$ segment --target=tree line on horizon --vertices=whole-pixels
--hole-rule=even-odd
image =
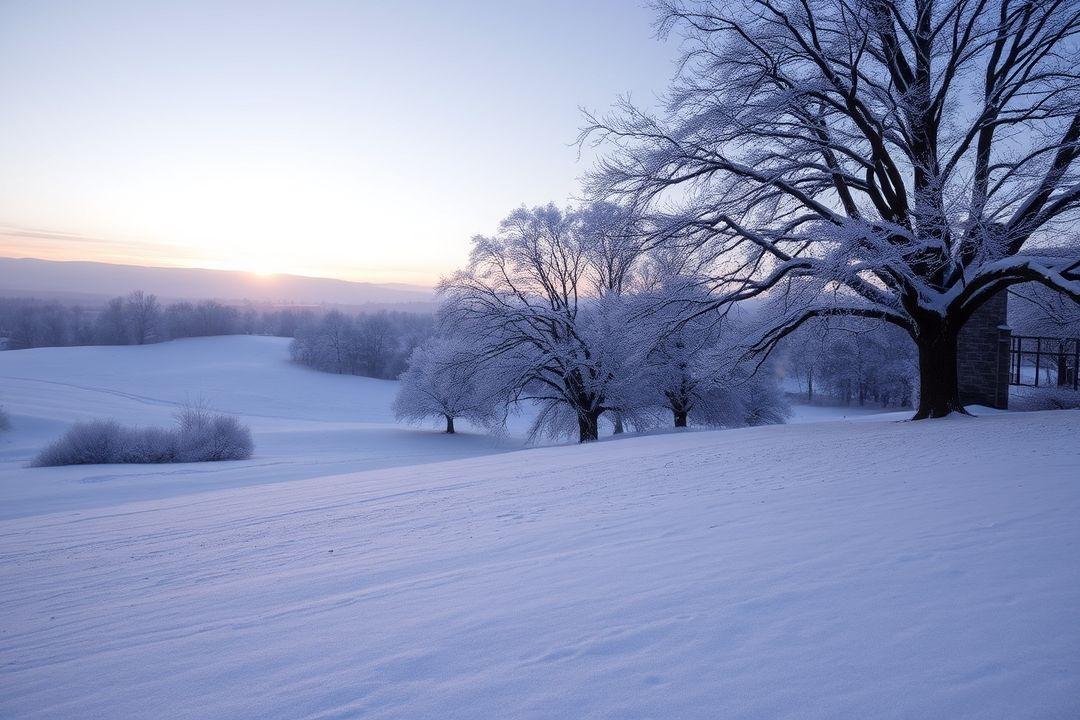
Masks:
[[[136,290],[127,295],[111,298],[100,308],[33,298],[15,297],[0,298],[0,335],[9,350],[36,348],[93,345],[143,345],[181,338],[236,334],[260,334],[290,337],[309,311],[289,309],[259,311],[251,307],[242,308],[225,304],[215,300],[189,301],[162,304],[155,295]]]
[[[431,331],[431,315],[387,310],[349,314],[336,310],[290,308],[267,310],[233,306],[215,300],[189,301],[162,304],[155,295],[136,290],[126,296],[112,298],[99,309],[31,298],[0,298],[0,336],[6,350],[93,345],[145,345],[183,338],[231,335],[266,335],[295,339],[290,348],[294,360],[319,370],[391,379],[400,375],[413,348]]]

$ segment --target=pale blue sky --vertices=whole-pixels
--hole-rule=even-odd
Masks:
[[[582,121],[577,106],[605,109],[623,92],[649,104],[673,72],[674,47],[653,39],[652,13],[636,0],[461,2],[241,2],[201,1],[63,2],[2,0],[0,9],[0,254],[294,272],[360,279],[429,282],[463,262],[471,234],[491,231],[502,216],[520,203],[561,202],[577,190],[576,180],[588,167],[571,144]]]

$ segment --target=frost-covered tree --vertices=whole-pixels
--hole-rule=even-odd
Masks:
[[[731,427],[784,421],[787,405],[772,367],[762,368],[748,357],[748,348],[739,340],[747,334],[746,324],[712,307],[710,297],[694,279],[670,278],[660,286],[642,293],[636,299],[640,321],[631,332],[642,339],[634,344],[642,349],[640,364],[648,370],[644,389],[671,413],[675,427],[694,425]]]
[[[846,404],[857,401],[859,405],[872,401],[887,405],[909,406],[914,395],[914,381],[917,371],[917,359],[914,346],[907,334],[895,327],[857,318],[826,318],[807,322],[784,340],[783,363],[789,377],[794,376],[814,390],[807,402],[813,402],[813,394],[827,395]]]
[[[399,349],[399,338],[396,328],[385,313],[375,313],[358,318],[356,326],[355,349],[361,374],[373,377],[392,377],[402,370],[398,367],[392,372],[390,368]]]
[[[496,235],[474,237],[468,267],[441,282],[440,289],[446,300],[442,313],[447,331],[474,348],[477,363],[498,363],[501,375],[517,400],[534,399],[541,407],[536,430],[560,428],[569,420],[575,427],[580,441],[597,440],[600,415],[611,408],[608,395],[615,377],[599,339],[604,336],[595,300],[589,296],[590,260],[581,217],[549,205],[530,209],[520,208],[503,220]]]
[[[725,391],[725,377],[734,365],[733,350],[724,343],[721,331],[723,320],[719,312],[692,313],[682,297],[689,282],[677,280],[670,280],[636,298],[637,322],[629,331],[641,338],[636,344],[640,349],[640,364],[646,369],[645,390],[656,402],[670,412],[675,427],[687,427],[691,413],[698,424],[711,425],[731,424],[738,411],[731,395]],[[682,314],[690,314],[688,319],[681,319]]]
[[[1072,0],[750,0],[744,2],[660,1],[660,31],[681,33],[684,55],[663,111],[654,114],[625,103],[608,117],[590,117],[583,137],[611,147],[591,183],[591,191],[605,197],[630,200],[652,210],[654,241],[709,248],[718,305],[762,294],[800,291],[761,336],[756,349],[766,351],[810,318],[843,315],[886,321],[909,334],[918,349],[920,389],[916,419],[961,412],[956,364],[958,331],[986,298],[1015,284],[1033,281],[1080,299],[1080,253],[1075,236],[1059,236],[1080,208],[1080,64],[1080,6]]]
[[[784,362],[788,377],[796,379],[806,391],[806,402],[810,404],[814,402],[815,392],[820,392],[823,378],[824,352],[824,339],[811,322],[807,323],[797,331],[791,334],[784,344]]]
[[[124,300],[120,296],[111,299],[99,314],[95,322],[94,337],[96,344],[105,345],[122,345],[127,343],[127,323]]]
[[[400,377],[399,390],[392,407],[397,420],[419,422],[435,418],[445,421],[445,433],[455,434],[455,419],[464,419],[479,426],[490,426],[497,418],[501,406],[498,379],[489,376],[484,367],[476,364],[473,349],[458,340],[438,336],[415,348],[409,360],[408,367]]]
[[[608,402],[614,433],[621,435],[627,422],[637,417],[639,423],[646,420],[640,413],[641,395],[637,388],[641,368],[633,366],[627,349],[615,347],[611,341],[626,333],[626,327],[636,325],[635,319],[628,316],[628,304],[621,300],[638,285],[646,251],[645,237],[640,226],[641,218],[633,209],[606,202],[597,202],[586,205],[575,213],[579,224],[580,240],[587,263],[586,274],[588,291],[600,304],[595,322],[609,327],[599,332],[606,333],[609,364],[622,366],[611,368],[619,386],[609,388]]]
[[[633,209],[602,201],[586,205],[574,214],[579,227],[580,239],[587,262],[586,274],[591,292],[596,297],[616,296],[631,292],[634,288],[646,250],[646,237],[641,226],[641,218]]]

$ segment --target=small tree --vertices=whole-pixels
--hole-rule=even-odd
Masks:
[[[641,322],[639,333],[650,337],[639,345],[643,348],[642,365],[649,369],[645,387],[672,415],[675,427],[686,427],[692,422],[697,425],[730,427],[783,422],[787,414],[787,404],[780,389],[778,379],[771,366],[761,367],[747,357],[747,348],[739,339],[748,332],[744,325],[714,309],[693,313],[684,307],[685,297],[697,298],[697,302],[709,306],[709,298],[699,289],[686,289],[698,284],[683,278],[668,282],[659,295],[647,295],[638,300],[639,305],[656,305],[638,312]],[[689,319],[679,320],[680,315],[689,315]]]
[[[536,400],[542,405],[535,430],[565,427],[566,418],[571,417],[581,442],[598,439],[599,417],[612,408],[608,403],[608,390],[614,375],[595,342],[598,324],[588,322],[596,305],[588,294],[590,262],[580,217],[549,205],[530,209],[520,208],[503,220],[496,236],[475,236],[468,267],[440,283],[446,299],[442,313],[447,330],[470,345],[478,363],[498,364],[508,390],[516,400]]]
[[[499,404],[496,399],[495,384],[476,366],[474,354],[461,342],[445,338],[433,338],[415,349],[410,357],[408,367],[401,376],[399,390],[393,405],[395,417],[400,421],[421,422],[430,418],[445,419],[446,434],[455,434],[455,419],[462,418],[481,426],[489,425],[496,417]]]
[[[125,303],[123,316],[128,327],[128,337],[131,343],[139,345],[155,342],[159,339],[159,328],[161,320],[161,310],[155,294],[146,294],[140,290],[136,290],[128,295]]]
[[[109,300],[106,306],[98,316],[95,323],[94,336],[95,343],[101,345],[120,345],[127,344],[127,325],[126,310],[124,299],[120,297],[116,297]]]

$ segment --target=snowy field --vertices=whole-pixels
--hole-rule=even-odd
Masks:
[[[448,439],[433,426],[428,430],[395,424],[390,408],[397,382],[317,372],[289,362],[287,339],[249,336],[186,339],[146,346],[55,348],[0,352],[0,402],[12,416],[14,431],[0,434],[0,518],[166,497],[205,490],[282,481],[488,454],[522,447],[520,435],[496,439],[472,432]],[[125,424],[169,426],[181,405],[205,400],[215,410],[239,415],[252,429],[257,448],[251,461],[144,467],[121,465],[25,469],[33,455],[77,420],[112,417]]]
[[[46,348],[0,353],[0,402],[13,417],[13,431],[0,434],[0,518],[110,505],[135,500],[162,498],[215,489],[260,484],[492,454],[524,447],[529,417],[512,417],[509,431],[501,438],[490,437],[459,421],[457,437],[444,436],[441,421],[423,429],[395,423],[391,408],[397,382],[318,372],[289,362],[287,339],[251,335],[187,339],[145,346]],[[75,421],[111,417],[125,424],[169,426],[177,409],[190,402],[205,402],[215,410],[238,415],[252,428],[256,446],[251,461],[142,467],[122,465],[27,469],[28,460]],[[812,422],[853,418],[906,418],[907,412],[879,416],[880,410],[852,407],[795,406],[791,422]]]
[[[283,342],[264,338],[217,338],[137,348],[81,348],[0,353],[0,394],[18,428],[1,441],[0,602],[0,718],[1076,718],[1080,712],[1080,411],[1019,413],[906,424],[885,416],[724,431],[655,435],[589,445],[512,450],[521,442],[394,427],[386,416],[393,383],[313,373],[287,364]],[[142,423],[167,423],[176,406],[195,394],[244,417],[256,433],[256,458],[217,465],[24,469],[29,454],[75,418],[106,415]]]

